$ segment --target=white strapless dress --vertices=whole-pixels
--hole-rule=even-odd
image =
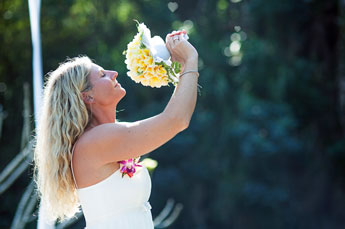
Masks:
[[[154,228],[151,211],[151,207],[148,201],[151,193],[151,181],[149,173],[146,167],[142,167],[137,167],[133,177],[129,178],[126,174],[123,178],[119,169],[111,175],[102,181],[94,185],[85,188],[77,189],[77,191],[86,222],[86,229],[152,229]]]

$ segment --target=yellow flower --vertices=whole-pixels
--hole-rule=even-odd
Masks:
[[[168,73],[167,69],[163,66],[168,66],[167,64],[163,65],[155,62],[155,60],[161,62],[161,60],[154,59],[148,43],[146,43],[150,41],[147,39],[151,39],[148,33],[144,34],[146,36],[141,42],[142,30],[139,29],[138,35],[137,33],[134,38],[127,46],[125,63],[129,71],[127,73],[128,76],[137,83],[141,83],[142,85],[160,88],[162,86],[166,86],[169,82],[176,83],[176,79],[169,75],[171,71]]]
[[[161,87],[161,83],[159,78],[157,76],[153,76],[153,77],[149,79],[150,84],[152,87],[156,87],[160,88]]]
[[[155,76],[150,72],[145,71],[147,72],[144,73],[145,79],[150,79]]]
[[[167,75],[167,72],[163,66],[161,66],[157,68],[156,72],[161,75]]]
[[[143,54],[146,56],[150,56],[149,50],[147,49],[141,49],[143,50]]]
[[[152,74],[156,73],[152,70],[155,69],[150,66],[147,66],[145,70],[147,71],[145,72],[154,73]]]
[[[150,56],[149,56],[145,58],[145,64],[152,67],[153,65],[154,67],[154,62],[152,57]]]

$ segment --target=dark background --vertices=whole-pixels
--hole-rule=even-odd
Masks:
[[[151,30],[152,35],[164,36],[169,32],[183,27],[189,32],[190,42],[198,49],[200,77],[199,84],[203,87],[189,128],[149,155],[159,163],[152,177],[151,201],[153,217],[159,213],[168,198],[173,198],[184,206],[180,216],[171,228],[345,228],[345,60],[344,50],[345,27],[344,0],[195,0],[170,2],[159,0],[95,0],[43,0],[41,12],[42,53],[44,74],[57,68],[58,64],[68,58],[84,53],[106,69],[113,69],[119,72],[118,80],[127,91],[127,95],[119,104],[117,118],[124,121],[133,121],[149,117],[162,111],[169,99],[174,87],[154,89],[136,84],[126,76],[123,52],[136,33],[135,19],[145,23]],[[1,0],[0,5],[0,103],[7,114],[2,130],[0,150],[0,172],[20,150],[21,133],[23,126],[23,82],[32,83],[32,51],[28,7],[27,1],[17,0]],[[0,198],[0,228],[9,228],[20,198],[32,176],[28,169]],[[34,228],[33,223],[27,227]]]

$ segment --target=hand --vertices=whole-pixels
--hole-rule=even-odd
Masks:
[[[189,68],[186,70],[197,70],[198,54],[195,48],[185,39],[184,35],[187,32],[183,31],[173,31],[173,32],[167,35],[166,38],[166,45],[171,55],[171,60],[179,62],[182,66],[182,69],[187,68]]]

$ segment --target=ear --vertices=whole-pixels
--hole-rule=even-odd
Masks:
[[[94,103],[94,99],[93,96],[92,96],[87,92],[82,92],[82,98],[85,104],[90,104]]]

